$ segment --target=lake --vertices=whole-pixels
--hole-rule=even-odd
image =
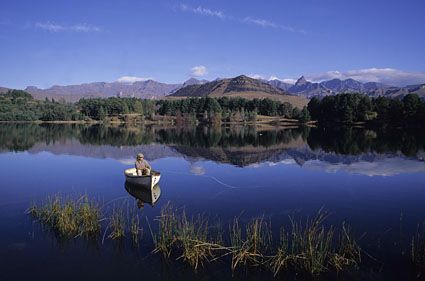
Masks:
[[[290,217],[303,218],[314,217],[320,209],[329,212],[325,225],[339,225],[344,222],[349,223],[363,251],[361,267],[346,274],[326,273],[324,279],[363,280],[403,280],[421,278],[419,271],[410,261],[411,239],[425,219],[425,132],[382,129],[348,128],[260,128],[239,126],[212,128],[206,127],[186,128],[152,126],[138,127],[91,125],[35,124],[0,124],[0,257],[0,280],[116,280],[120,279],[169,280],[231,280],[280,279],[265,270],[253,268],[243,269],[233,273],[226,262],[214,262],[194,271],[181,260],[164,260],[160,254],[152,254],[153,247],[149,224],[155,229],[155,219],[166,204],[185,210],[188,216],[200,214],[222,223],[225,232],[236,216],[244,224],[254,217],[262,217],[270,222],[273,235],[277,239],[280,226],[290,224]],[[75,196],[86,194],[101,201],[105,207],[122,206],[127,210],[136,210],[142,219],[143,237],[138,248],[133,247],[127,238],[120,242],[105,238],[93,242],[83,238],[63,239],[26,213],[32,202],[41,202],[56,194]],[[155,191],[155,198],[126,189],[123,170],[134,165],[135,156],[140,151],[155,169],[161,172],[161,180]],[[289,274],[292,280],[303,280],[298,274]]]

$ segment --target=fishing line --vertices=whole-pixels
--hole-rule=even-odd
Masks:
[[[187,173],[176,171],[166,170],[165,172],[177,174],[192,176],[198,176],[212,179],[213,180],[221,185],[229,188],[230,189],[250,188],[262,188],[265,186],[234,186],[226,183],[220,180],[213,176],[207,175],[202,175]]]

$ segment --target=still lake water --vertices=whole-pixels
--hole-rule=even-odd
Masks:
[[[35,222],[25,213],[31,202],[39,202],[54,194],[87,194],[109,204],[136,205],[136,199],[125,190],[123,170],[133,165],[135,155],[141,151],[154,168],[163,174],[157,192],[160,196],[153,206],[147,203],[139,212],[142,217],[152,220],[159,214],[161,207],[169,202],[175,207],[184,207],[189,215],[201,213],[219,219],[226,225],[239,215],[242,222],[257,216],[269,218],[274,228],[288,223],[288,216],[312,217],[321,207],[329,211],[328,224],[350,223],[362,246],[373,258],[364,258],[368,267],[343,279],[357,280],[407,280],[417,278],[417,272],[409,263],[409,243],[419,224],[425,221],[425,133],[347,128],[321,129],[317,128],[263,129],[248,127],[222,128],[168,128],[154,127],[136,128],[77,125],[0,124],[0,280],[125,280],[137,278],[147,280],[237,280],[274,279],[270,274],[253,270],[232,275],[228,265],[213,264],[195,273],[180,261],[164,262],[159,255],[149,255],[152,248],[149,230],[145,224],[141,249],[135,250],[127,243],[119,244],[107,239],[103,244],[94,245],[81,239],[64,242]],[[334,275],[327,279],[338,279]]]

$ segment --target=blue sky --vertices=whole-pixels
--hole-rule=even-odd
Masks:
[[[308,79],[316,81],[337,77],[397,84],[425,83],[425,23],[423,16],[425,1],[419,0],[403,1],[359,0],[355,1],[341,0],[239,1],[133,1],[45,0],[31,1],[16,0],[0,2],[0,86],[23,88],[29,84],[44,88],[57,84],[63,85],[97,81],[130,81],[151,78],[164,82],[181,82],[192,76],[208,79],[246,74],[254,77],[292,79],[305,75]]]

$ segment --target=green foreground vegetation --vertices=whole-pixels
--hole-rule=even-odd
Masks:
[[[291,217],[288,225],[280,226],[279,237],[273,237],[272,232],[271,221],[263,217],[256,217],[243,224],[237,216],[228,224],[227,231],[219,220],[213,221],[202,215],[188,217],[184,209],[176,208],[168,203],[161,210],[160,214],[152,222],[146,218],[151,238],[150,242],[151,254],[161,254],[165,260],[180,260],[195,270],[215,262],[228,263],[232,272],[245,268],[255,267],[270,271],[275,276],[285,272],[307,274],[314,278],[329,272],[338,273],[355,271],[366,265],[364,258],[373,258],[360,247],[348,225],[344,222],[339,226],[327,225],[325,221],[329,214],[320,209],[314,217],[305,219]],[[130,239],[134,247],[139,248],[143,232],[141,220],[136,210],[130,212],[124,208],[115,206],[108,212],[106,206],[87,196],[76,197],[56,195],[39,204],[32,204],[27,212],[43,226],[52,231],[58,239],[87,239],[104,242],[105,238],[117,241]],[[419,269],[425,269],[425,230],[419,230],[411,240],[410,262]]]

